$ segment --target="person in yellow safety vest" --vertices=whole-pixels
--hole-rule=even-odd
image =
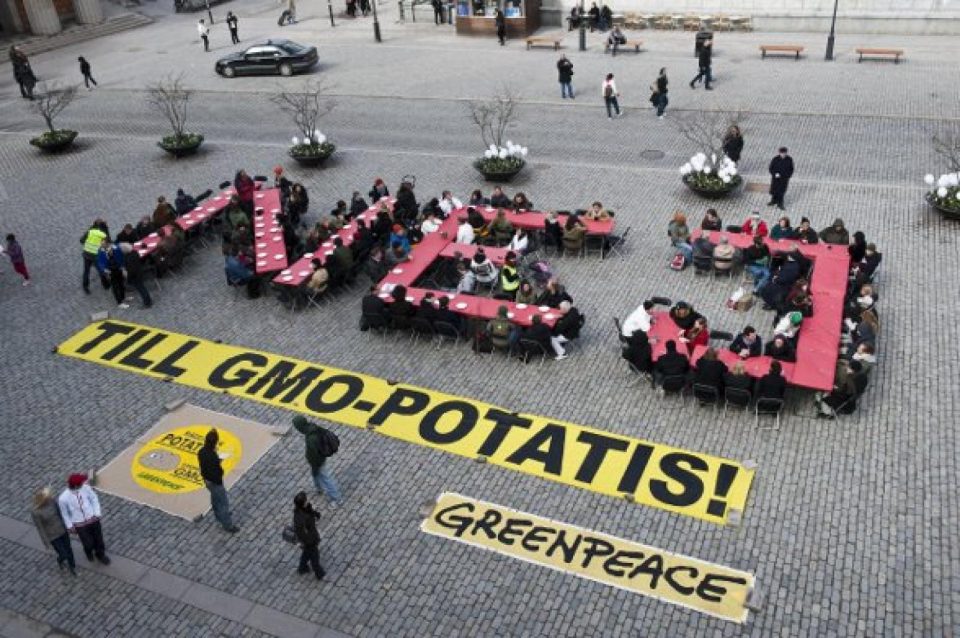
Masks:
[[[109,232],[108,227],[105,221],[98,218],[93,223],[86,233],[82,236],[80,241],[83,247],[82,253],[84,264],[82,286],[85,293],[90,294],[89,281],[90,269],[96,266],[97,255],[103,240],[109,238]],[[101,275],[101,283],[105,289],[110,289],[110,282]]]
[[[500,290],[503,298],[513,300],[520,286],[521,280],[518,270],[516,253],[511,251],[506,254],[505,261],[500,271]]]

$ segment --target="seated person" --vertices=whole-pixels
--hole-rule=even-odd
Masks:
[[[383,179],[379,178],[376,178],[372,188],[368,193],[368,196],[373,204],[385,197],[389,197],[390,193]]]
[[[668,235],[672,244],[683,257],[685,265],[692,260],[692,247],[690,244],[690,232],[686,222],[686,217],[684,213],[677,211],[668,225]]]
[[[455,210],[462,208],[463,206],[462,202],[457,198],[453,196],[451,191],[447,190],[443,190],[439,205],[441,215],[444,219],[448,216]]]
[[[752,394],[754,382],[753,378],[746,374],[744,362],[738,360],[730,371],[725,373],[723,378],[725,390],[730,389],[743,390]]]
[[[473,191],[470,198],[468,202],[468,206],[474,207],[481,206],[489,206],[490,202],[489,198],[484,197],[480,189],[478,189]]]
[[[578,252],[582,246],[586,235],[586,228],[577,216],[572,215],[568,217],[564,226],[562,241],[565,251]]]
[[[443,323],[451,325],[455,328],[458,333],[463,334],[464,326],[464,322],[463,317],[449,308],[450,300],[448,296],[444,295],[439,298],[438,306],[434,320],[434,326],[438,323]]]
[[[390,314],[393,326],[397,328],[404,329],[409,327],[409,321],[416,313],[416,309],[411,302],[407,300],[407,288],[403,285],[397,285],[392,290],[390,294],[392,301],[390,308]]]
[[[709,328],[705,318],[699,317],[691,328],[686,330],[681,330],[678,339],[679,342],[686,345],[688,355],[692,356],[697,346],[706,346],[709,342]]]
[[[782,335],[791,341],[795,339],[803,321],[803,315],[799,312],[790,312],[783,317],[777,324],[774,329],[774,335]]]
[[[794,230],[791,226],[789,218],[785,216],[782,216],[770,232],[770,238],[775,240],[786,239],[793,239],[795,236]]]
[[[513,300],[520,286],[521,281],[517,264],[517,259],[516,254],[512,252],[508,252],[505,258],[505,262],[500,270],[499,277],[499,288],[500,292],[496,297],[508,300]]]
[[[778,313],[777,320],[785,314],[795,311],[799,312],[805,317],[810,317],[813,313],[813,304],[810,292],[809,282],[805,278],[801,278],[794,282],[794,283],[783,302],[777,308]]]
[[[534,210],[533,204],[526,196],[523,192],[518,192],[513,198],[510,206],[509,207],[516,211],[527,211]]]
[[[372,282],[378,282],[384,278],[389,270],[385,254],[382,247],[376,245],[371,248],[368,256],[362,268]]]
[[[485,285],[491,286],[497,281],[498,275],[498,270],[483,250],[478,248],[473,257],[470,267],[476,278],[477,283]]]
[[[405,257],[409,255],[411,248],[409,237],[408,238],[406,228],[401,224],[394,224],[387,244],[392,248],[401,247],[403,256]]]
[[[137,238],[142,239],[148,236],[156,230],[149,216],[144,216],[138,223],[135,229]]]
[[[437,198],[431,198],[423,207],[420,214],[425,217],[429,214],[433,214],[435,216],[446,217],[440,207],[440,200]]]
[[[762,352],[762,340],[754,327],[748,325],[744,329],[731,343],[729,349],[743,359],[760,356]]]
[[[354,259],[352,251],[348,248],[344,246],[342,238],[338,236],[333,239],[333,253],[330,257],[338,261],[340,269],[345,272],[349,271],[354,266]]]
[[[181,265],[183,261],[185,251],[182,233],[178,228],[171,229],[167,228],[161,228],[156,232],[160,238],[157,248],[154,253],[154,257],[157,267],[157,276],[159,277],[168,270],[175,269]]]
[[[514,228],[510,221],[508,220],[504,209],[498,209],[494,218],[489,225],[489,231],[493,233],[494,237],[498,242],[507,243],[509,237],[510,239],[514,232]]]
[[[714,245],[711,239],[711,231],[703,231],[700,237],[695,240],[692,245],[692,256],[694,259],[707,261],[712,259],[714,251]]]
[[[232,195],[228,204],[223,213],[223,217],[230,228],[235,228],[241,224],[249,224],[250,220],[241,203],[238,195]]]
[[[510,208],[512,204],[510,198],[506,196],[500,186],[496,186],[493,191],[491,196],[489,199],[489,205],[495,208]]]
[[[423,297],[417,309],[416,316],[427,321],[428,323],[432,325],[436,318],[437,314],[436,300],[433,292],[426,292]]]
[[[724,384],[724,377],[727,372],[727,368],[725,364],[719,360],[716,350],[712,348],[708,348],[701,358],[697,362],[693,373],[692,382],[695,384],[708,386],[716,389],[718,397],[722,395]]]
[[[778,334],[774,336],[773,340],[769,342],[764,350],[765,355],[777,360],[782,361],[791,362],[795,361],[796,357],[794,349],[790,342],[782,334]]]
[[[766,284],[770,276],[770,272],[769,268],[771,257],[769,249],[760,236],[753,237],[753,244],[743,251],[743,256],[744,266],[754,281],[753,292],[756,293]]]
[[[457,282],[456,293],[473,294],[476,289],[476,277],[471,268],[469,260],[465,259],[457,262],[458,284]]]
[[[377,214],[376,218],[371,229],[374,235],[382,244],[386,246],[392,231],[393,223],[391,215],[388,210],[380,210]],[[321,237],[321,241],[325,241],[326,237]]]
[[[522,228],[517,228],[514,233],[507,247],[518,255],[523,256],[528,251],[529,245],[529,236],[526,230]]]
[[[866,311],[871,310],[876,314],[876,304],[878,300],[878,296],[874,291],[872,284],[864,284],[854,292],[852,290],[845,302],[844,317],[856,320]]]
[[[520,283],[515,299],[516,303],[530,305],[535,304],[537,300],[537,295],[535,290],[530,282],[525,280]]]
[[[614,26],[607,38],[607,47],[616,51],[619,45],[626,44],[626,38],[623,34],[618,26]]]
[[[237,286],[244,285],[250,281],[253,277],[253,272],[239,261],[236,249],[231,249],[225,257],[225,271],[227,280],[229,285]]]
[[[836,218],[832,225],[822,230],[819,234],[819,239],[825,243],[845,246],[849,246],[849,233],[844,224],[842,218]]]
[[[565,354],[565,350],[563,344],[576,339],[580,336],[582,317],[578,310],[568,301],[562,301],[559,306],[561,316],[557,321],[552,331],[553,336],[552,338],[554,351],[562,358]]]
[[[736,249],[730,244],[727,236],[723,233],[719,239],[718,243],[713,249],[712,255],[713,259],[713,266],[716,271],[730,271],[733,266],[736,253]]]
[[[473,226],[470,224],[467,216],[460,216],[456,239],[456,243],[463,244],[470,244],[474,243],[475,237],[475,232]]]
[[[156,228],[160,228],[172,224],[176,218],[176,211],[166,200],[164,196],[160,196],[156,207],[153,213],[152,218],[153,223]]]
[[[863,259],[858,263],[852,265],[851,273],[856,287],[872,281],[874,274],[879,266],[882,259],[882,254],[878,252],[874,243],[868,243],[866,246]]]
[[[622,350],[622,357],[628,361],[642,373],[647,374],[651,374],[654,366],[652,359],[652,352],[646,331],[637,329],[628,338],[625,346]]]
[[[707,230],[712,231],[723,231],[722,221],[718,216],[717,210],[710,208],[706,211],[704,218],[701,223],[701,229],[705,231]]]
[[[873,344],[868,342],[863,342],[858,345],[849,359],[860,363],[864,373],[869,374],[876,365],[875,349]]]
[[[388,269],[393,268],[403,263],[412,260],[409,254],[405,252],[402,245],[397,244],[392,246],[385,254],[385,262],[388,268]]]
[[[572,303],[572,298],[558,281],[554,278],[548,281],[546,286],[536,302],[540,305],[556,308],[564,301],[568,301]]]
[[[561,360],[565,358],[565,354],[554,351],[554,344],[550,328],[542,322],[542,318],[540,314],[534,314],[531,319],[531,325],[522,332],[522,339],[535,342],[540,345],[545,353],[555,352],[555,360]],[[531,350],[529,354],[540,354],[535,350]]]
[[[794,229],[794,237],[801,242],[807,244],[816,244],[819,242],[819,238],[815,230],[811,228],[810,221],[807,217],[802,217],[800,225]]]
[[[850,264],[856,264],[863,260],[866,253],[866,247],[867,245],[864,233],[861,231],[856,231],[853,236],[853,242],[848,247],[848,251],[850,258]]]
[[[755,396],[758,400],[763,399],[777,399],[782,400],[784,396],[786,388],[786,381],[782,374],[782,368],[779,361],[774,360],[770,364],[769,372],[758,380],[756,384]]]
[[[863,370],[862,364],[857,361],[844,361],[846,372],[842,376],[842,381],[837,383],[829,394],[819,393],[815,395],[815,400],[818,410],[818,418],[832,418],[835,411],[842,414],[852,414],[856,409],[856,403],[858,398],[865,390],[868,384],[869,377]]]
[[[193,209],[197,207],[197,203],[195,199],[184,192],[183,189],[178,189],[175,201],[175,211],[177,216],[181,216],[192,211]]]
[[[114,242],[118,244],[122,243],[135,244],[140,238],[137,232],[131,224],[126,224],[117,236]]]
[[[696,321],[702,316],[694,310],[691,305],[684,301],[679,301],[669,310],[669,315],[680,330],[688,330],[693,327]]]
[[[307,282],[306,287],[312,292],[316,294],[322,293],[326,291],[329,283],[329,273],[318,258],[311,259],[311,265],[314,271]]]
[[[467,214],[468,222],[473,229],[477,237],[477,243],[481,243],[479,239],[486,236],[489,231],[486,220],[480,212],[474,208],[468,208]]]
[[[374,283],[371,287],[368,294],[363,297],[361,304],[362,318],[361,316],[360,327],[361,331],[366,331],[369,327],[368,318],[380,316],[384,322],[389,322],[390,310],[384,301],[379,295],[378,284]]]
[[[639,330],[648,333],[653,322],[653,318],[649,312],[656,306],[652,301],[646,300],[629,315],[623,323],[621,327],[621,332],[624,337],[630,337],[635,332]]]
[[[519,332],[514,325],[508,318],[508,309],[506,305],[502,305],[497,308],[497,317],[487,322],[486,329],[495,347],[503,349],[511,349],[519,336]]]
[[[421,232],[425,235],[428,235],[439,230],[441,226],[441,222],[438,220],[435,212],[428,212],[420,227]]]
[[[352,219],[365,212],[368,208],[368,204],[359,191],[355,191],[352,193],[349,212],[349,218]]]
[[[768,228],[765,222],[761,220],[761,216],[759,211],[753,211],[751,215],[744,222],[741,227],[741,232],[756,237],[766,237],[768,234]]]
[[[611,218],[610,214],[603,206],[601,202],[595,201],[585,213],[584,216],[587,220],[596,221],[607,221]]]
[[[760,291],[761,296],[765,303],[765,310],[773,309],[781,305],[797,280],[801,278],[802,268],[794,252],[787,253],[785,260],[775,274]]]
[[[551,244],[559,249],[562,245],[563,233],[563,228],[555,211],[548,211],[544,221],[544,230],[547,244]]]
[[[654,383],[657,385],[662,385],[664,378],[674,376],[686,376],[689,370],[689,361],[687,357],[677,352],[677,347],[676,342],[672,340],[668,340],[665,344],[666,352],[657,359],[654,366]]]

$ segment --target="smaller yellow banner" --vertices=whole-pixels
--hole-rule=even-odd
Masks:
[[[430,534],[447,538],[675,604],[726,620],[743,623],[747,618],[746,600],[755,582],[752,574],[665,551],[627,540],[577,527],[453,493],[442,493],[432,513],[422,522],[421,529]]]

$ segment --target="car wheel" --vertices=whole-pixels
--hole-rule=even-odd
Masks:
[[[284,63],[279,66],[279,71],[280,75],[287,77],[293,75],[293,70],[290,64]]]
[[[235,75],[235,69],[231,66],[225,66],[222,72],[225,77],[229,78],[233,78]]]

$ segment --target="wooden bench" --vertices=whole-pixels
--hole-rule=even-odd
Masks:
[[[625,43],[617,45],[617,51],[621,52],[632,48],[636,53],[640,53],[640,48],[643,44],[643,40],[632,40],[628,39]],[[605,46],[604,52],[608,53],[614,48],[607,42]]]
[[[561,38],[557,37],[527,37],[526,42],[527,50],[530,50],[532,46],[550,47],[557,51],[560,48]]]
[[[805,47],[798,45],[760,45],[760,49],[762,53],[762,58],[766,57],[768,53],[772,52],[777,53],[783,53],[794,54],[796,59],[799,60],[801,54],[805,49]]]
[[[882,58],[893,57],[895,64],[898,64],[900,58],[904,53],[903,49],[881,48],[857,48],[856,51],[859,55],[858,63],[862,62],[864,56],[876,58]]]

